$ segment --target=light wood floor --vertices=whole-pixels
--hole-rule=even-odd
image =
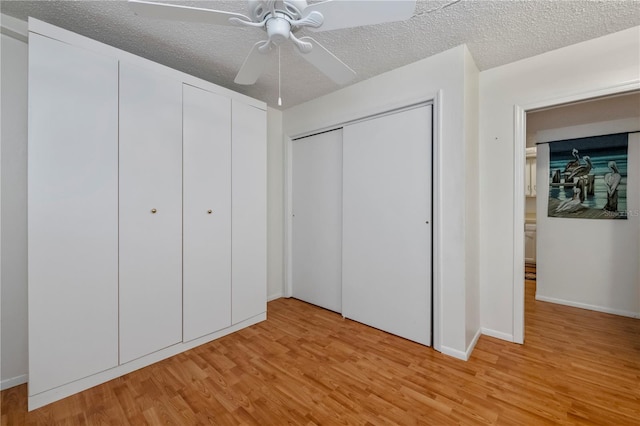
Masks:
[[[404,425],[490,424],[521,425],[566,424],[640,425],[640,320],[533,301],[535,282],[526,282],[526,345],[513,344],[485,336],[481,337],[469,362],[464,362],[442,355],[431,349],[342,318],[336,314],[293,299],[280,299],[269,303],[267,321],[216,341],[32,412],[26,413],[26,384],[1,392],[2,425],[99,425],[158,425],[235,424],[278,425],[348,424],[359,425],[397,424]]]

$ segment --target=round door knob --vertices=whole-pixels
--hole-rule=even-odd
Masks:
[[[208,214],[212,214],[212,210],[210,208],[207,212]]]
[[[154,214],[158,211],[154,208],[152,210],[151,208],[151,213]]]

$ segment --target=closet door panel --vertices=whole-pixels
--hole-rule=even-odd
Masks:
[[[118,362],[118,162],[118,61],[32,33],[29,40],[28,248],[29,362],[29,394],[33,395],[116,366]]]
[[[343,144],[344,179],[343,190],[343,315],[347,317],[426,345],[430,345],[431,290],[431,106],[425,106],[345,126]]]
[[[124,363],[182,341],[182,102],[182,82],[121,62],[120,67],[120,253],[120,363]]]
[[[293,296],[304,301],[341,313],[342,245],[342,128],[332,131],[303,138],[292,142],[293,172],[293,213],[292,252]]]
[[[234,324],[266,312],[266,152],[266,111],[232,100],[232,315],[232,320]]]
[[[188,85],[183,85],[183,154],[184,158],[183,207],[184,222],[183,283],[184,310],[183,317],[183,340],[188,341],[216,331],[231,325],[231,99]]]

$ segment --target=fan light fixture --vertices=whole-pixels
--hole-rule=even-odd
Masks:
[[[278,78],[280,87],[280,46],[288,40],[295,46],[295,51],[337,84],[343,85],[353,80],[356,75],[354,71],[313,38],[307,36],[299,37],[295,34],[304,28],[312,32],[325,31],[406,20],[414,15],[416,0],[377,0],[373,1],[359,0],[329,0],[308,5],[306,0],[248,0],[249,17],[238,13],[136,0],[129,0],[130,7],[137,14],[148,17],[180,21],[207,23],[217,25],[247,26],[261,29],[266,32],[267,39],[255,43],[240,69],[234,81],[236,84],[249,85],[254,84],[267,66],[269,53],[278,46]],[[281,106],[281,97],[279,92],[278,105]]]

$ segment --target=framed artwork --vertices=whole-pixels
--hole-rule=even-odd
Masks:
[[[550,161],[548,217],[591,219],[626,219],[627,199],[628,133],[608,135],[549,142]]]

